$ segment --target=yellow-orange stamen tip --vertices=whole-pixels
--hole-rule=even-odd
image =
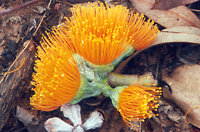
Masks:
[[[150,118],[155,115],[152,111],[157,111],[158,103],[157,104],[159,96],[158,95],[159,91],[153,91],[153,89],[157,89],[159,87],[147,87],[141,84],[133,84],[123,90],[120,94],[118,102],[118,106],[117,108],[121,115],[125,123],[130,127],[134,129],[133,126],[136,126],[133,121],[141,121],[147,118]]]
[[[59,35],[55,33],[53,34],[47,34],[49,35],[43,37],[43,41],[41,45],[43,47],[38,47],[38,51],[37,56],[38,60],[36,60],[36,65],[34,69],[35,69],[36,73],[33,74],[33,79],[32,83],[35,87],[33,89],[35,93],[30,99],[30,104],[36,109],[45,111],[49,111],[53,110],[57,108],[63,104],[71,101],[75,96],[81,84],[81,79],[78,67],[77,62],[73,56],[73,50],[70,50],[68,43],[64,43],[65,40],[62,37],[62,35],[59,36]],[[53,32],[58,32],[58,30],[53,28]]]

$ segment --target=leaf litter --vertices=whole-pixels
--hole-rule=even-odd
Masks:
[[[200,28],[200,21],[198,17],[188,8],[185,6],[179,6],[175,8],[167,10],[152,9],[153,6],[155,2],[155,0],[130,0],[130,1],[135,8],[141,13],[145,14],[147,16],[152,19],[159,24],[167,28],[171,27],[182,26],[192,26]]]

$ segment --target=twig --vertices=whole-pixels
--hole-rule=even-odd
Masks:
[[[195,9],[191,9],[191,10],[196,12],[200,12],[200,10]]]
[[[10,9],[6,9],[6,10],[0,12],[0,16],[6,14],[10,13],[24,7],[37,2],[41,0],[31,0],[33,1],[29,1],[24,3],[20,5],[18,5]]]

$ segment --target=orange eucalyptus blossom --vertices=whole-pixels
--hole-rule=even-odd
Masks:
[[[117,109],[120,113],[125,123],[130,127],[134,129],[134,125],[136,127],[140,127],[136,125],[135,125],[133,121],[142,121],[147,118],[150,118],[155,115],[153,112],[153,111],[157,111],[158,105],[159,107],[158,101],[159,103],[158,99],[160,98],[161,92],[161,88],[159,87],[153,87],[155,86],[150,87],[144,86],[144,83],[138,83],[128,86],[128,87],[123,89],[119,95],[118,100]]]
[[[154,22],[150,20],[145,21],[144,15],[135,14],[131,14],[127,8],[120,5],[110,7],[106,4],[105,6],[103,3],[97,2],[99,3],[89,3],[85,6],[78,5],[73,7],[72,12],[72,17],[69,19],[67,19],[66,27],[63,31],[69,36],[75,48],[75,51],[82,56],[87,60],[92,63],[96,65],[106,65],[112,62],[127,51],[128,48],[132,47],[137,50],[140,50],[150,45],[157,35],[159,31],[157,26],[153,26]]]
[[[54,28],[53,30],[53,34],[47,34],[48,37],[43,37],[42,48],[38,46],[38,52],[35,58],[39,58],[35,61],[35,69],[36,73],[33,74],[33,80],[32,82],[35,87],[33,89],[35,93],[30,99],[30,104],[36,109],[40,110],[49,111],[53,110],[57,108],[63,104],[71,101],[75,96],[78,91],[80,86],[81,86],[81,78],[77,64],[76,58],[73,57],[73,51],[72,53],[69,49],[71,48],[67,45],[70,44],[65,40],[60,37],[59,38],[55,32],[58,32],[58,30]]]
[[[89,83],[87,79],[91,81],[93,80],[93,72],[90,68],[89,70],[84,63],[82,65],[82,58],[78,55],[75,52],[73,45],[71,45],[71,41],[68,37],[63,34],[65,33],[61,31],[61,27],[56,28],[54,27],[51,33],[45,33],[48,35],[43,36],[41,46],[42,47],[38,47],[38,51],[36,56],[37,60],[35,62],[35,72],[32,77],[33,79],[32,83],[34,86],[33,90],[35,93],[30,99],[30,104],[36,109],[46,111],[51,111],[66,103],[70,103],[75,104],[82,100],[82,99],[94,96],[98,96],[101,92],[104,86],[101,84],[97,85],[96,83]],[[87,77],[85,73],[89,73]]]

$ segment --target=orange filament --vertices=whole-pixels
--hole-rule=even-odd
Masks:
[[[46,32],[47,36],[47,37],[43,35],[43,39],[42,39],[45,44],[51,46],[48,44],[54,45],[56,43],[58,45],[62,46],[62,48],[64,48],[66,50],[70,50],[70,52],[75,53],[75,50],[74,45],[72,45],[70,38],[65,32],[62,31],[65,30],[62,25],[58,25],[57,29],[56,27],[53,27],[51,33]]]
[[[5,72],[5,75],[12,73],[20,69],[24,64],[26,59],[24,58],[23,62],[22,63],[19,67],[12,71]]]
[[[63,32],[69,36],[74,46],[76,52],[78,53],[91,63],[98,65],[105,65],[110,63],[120,56],[131,46],[138,50],[142,49],[149,45],[155,38],[158,32],[158,28],[152,24],[155,22],[148,20],[146,23],[144,20],[145,18],[137,13],[133,15],[130,14],[129,10],[125,7],[119,5],[111,8],[108,5],[104,6],[103,3],[92,3],[91,5],[89,2],[87,6],[80,6],[82,5],[75,6],[72,10],[72,17],[69,19],[67,19],[67,23],[63,29]]]
[[[155,24],[154,26],[154,21],[153,21],[149,19],[146,21],[145,22],[145,18],[143,14],[139,14],[138,13],[131,15],[130,20],[130,24],[129,28],[131,29],[129,33],[130,36],[132,36],[129,41],[133,42],[131,43],[135,50],[141,50],[149,46],[154,41],[157,36],[159,32],[158,28]]]
[[[144,86],[141,84],[133,84],[123,90],[120,94],[118,103],[118,107],[117,109],[120,113],[124,121],[130,128],[135,129],[134,127],[140,127],[137,125],[135,125],[133,121],[142,121],[147,118],[150,118],[155,115],[152,111],[157,111],[158,105],[159,107],[158,100],[161,94],[161,88],[159,87],[148,87]]]
[[[81,79],[77,63],[73,56],[73,50],[74,49],[70,50],[69,42],[67,42],[67,38],[61,38],[64,37],[60,34],[47,34],[47,38],[46,36],[43,37],[43,41],[41,45],[42,45],[43,49],[40,47],[38,47],[38,54],[36,55],[39,59],[35,61],[36,63],[35,69],[36,73],[33,74],[33,79],[32,83],[35,87],[33,89],[35,93],[30,99],[30,104],[36,109],[45,111],[49,111],[53,110],[57,108],[63,104],[71,101],[75,96],[79,88],[81,83]],[[59,28],[58,30],[54,28],[52,33],[59,32]]]

